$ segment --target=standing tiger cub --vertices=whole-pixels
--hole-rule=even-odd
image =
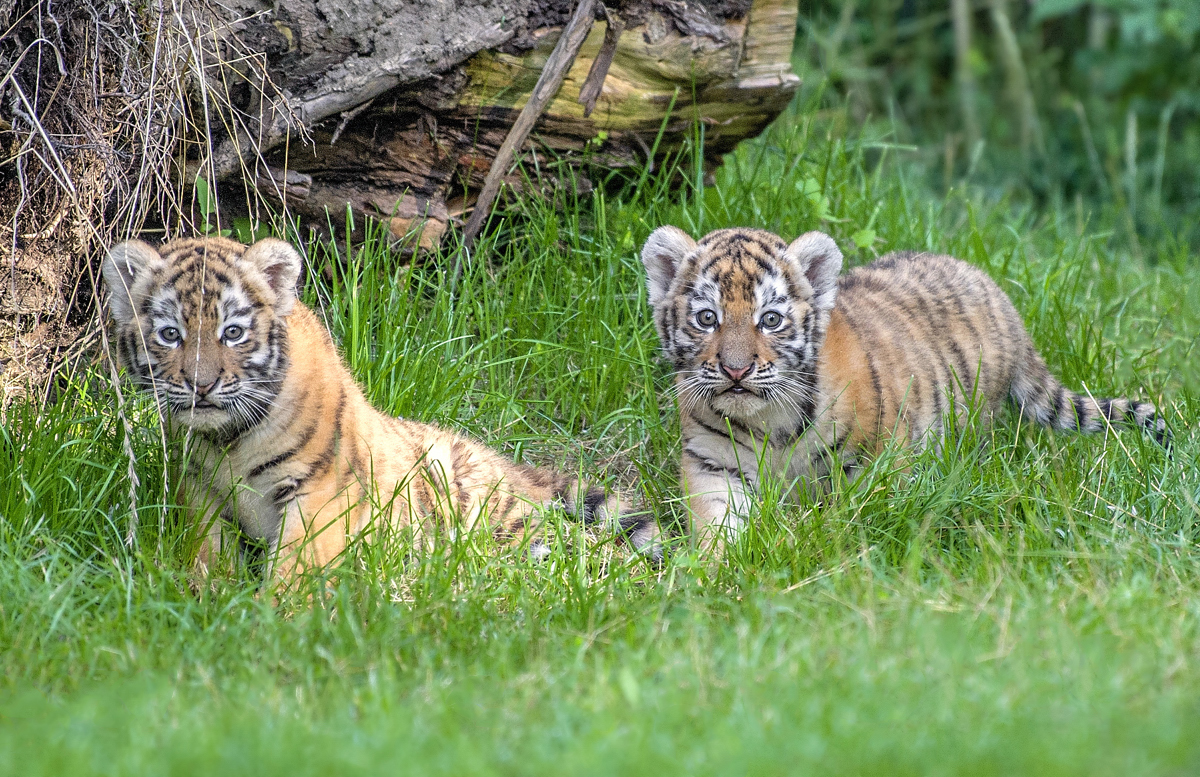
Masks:
[[[557,504],[590,521],[601,521],[627,533],[636,546],[657,552],[656,523],[625,512],[620,500],[559,473],[517,464],[483,445],[434,426],[386,416],[368,404],[318,317],[295,298],[302,257],[286,242],[268,238],[248,247],[225,238],[177,240],[157,249],[135,240],[112,247],[103,267],[120,359],[137,383],[154,394],[172,428],[189,430],[192,443],[182,481],[182,496],[202,538],[196,566],[205,575],[232,536],[226,529],[231,524],[268,545],[269,577],[287,581],[301,567],[326,565],[343,551],[350,538],[389,518],[392,525],[420,530],[432,522],[471,529],[483,520],[497,537],[518,543],[528,536],[531,554],[542,555],[548,548],[537,539],[538,511]]]
[[[698,243],[676,227],[664,226],[652,233],[642,250],[651,304],[663,352],[673,365],[682,429],[682,482],[696,529],[706,539],[742,528],[763,465],[786,480],[812,481],[828,475],[837,461],[848,473],[892,439],[913,446],[939,442],[950,414],[963,423],[973,404],[986,424],[1007,398],[1031,421],[1060,430],[1099,432],[1110,422],[1141,426],[1165,445],[1169,434],[1152,404],[1121,399],[1095,399],[1068,390],[1046,369],[1009,298],[983,271],[949,256],[907,252],[890,254],[839,279],[843,255],[829,236],[812,231],[787,244],[771,232],[728,228],[710,233]]]

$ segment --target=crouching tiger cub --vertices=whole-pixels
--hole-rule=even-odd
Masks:
[[[1110,422],[1141,426],[1165,444],[1169,434],[1152,404],[1124,399],[1094,399],[1064,388],[1042,361],[1009,298],[984,272],[949,256],[904,252],[890,254],[839,279],[843,256],[830,236],[811,231],[788,244],[772,233],[748,229],[719,229],[697,242],[676,227],[665,226],[652,233],[642,251],[655,323],[666,358],[672,361],[682,426],[682,481],[697,532],[706,540],[741,527],[748,512],[748,492],[759,482],[760,464],[787,480],[810,483],[828,474],[837,461],[850,475],[866,455],[879,452],[888,439],[915,446],[940,440],[948,415],[965,420],[973,403],[985,423],[1007,398],[1030,420],[1060,430],[1100,431]]]
[[[420,529],[433,521],[470,528],[485,519],[496,536],[513,542],[528,541],[533,555],[544,555],[547,547],[537,539],[537,513],[552,504],[627,533],[634,546],[657,552],[655,522],[628,512],[619,499],[558,473],[514,463],[485,446],[434,426],[386,416],[370,406],[342,361],[321,320],[295,297],[302,257],[286,242],[270,238],[246,247],[229,239],[181,239],[156,249],[137,240],[114,246],[103,265],[120,360],[141,386],[154,394],[172,427],[190,430],[192,442],[180,494],[202,533],[197,568],[206,574],[232,535],[223,529],[232,524],[268,545],[268,579],[288,580],[300,567],[324,565],[343,551],[349,540],[389,514],[392,525]]]

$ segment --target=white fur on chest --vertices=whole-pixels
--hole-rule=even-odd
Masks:
[[[822,406],[806,430],[795,440],[786,440],[800,421],[794,414],[778,408],[771,408],[752,419],[729,420],[706,408],[697,409],[693,418],[684,420],[685,447],[693,454],[721,468],[738,471],[749,485],[757,486],[765,475],[787,481],[807,482],[827,474],[828,451],[834,442],[833,424],[828,421],[828,406]]]
[[[264,461],[264,453],[239,445],[232,449],[220,449],[202,442],[193,447],[192,455],[201,468],[200,482],[203,486],[205,501],[223,506],[222,514],[235,520],[246,534],[254,538],[272,541],[279,532],[282,519],[282,509],[274,500],[275,495],[294,481],[291,475],[276,468],[252,478],[249,474]]]

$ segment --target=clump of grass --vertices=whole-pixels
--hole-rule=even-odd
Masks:
[[[653,227],[672,222],[694,232],[750,223],[791,236],[812,228],[832,232],[855,265],[893,248],[942,249],[987,268],[1012,295],[1051,366],[1075,387],[1153,397],[1177,431],[1173,458],[1132,432],[1093,438],[1055,436],[1005,418],[991,430],[966,429],[949,446],[903,462],[883,456],[859,482],[820,501],[764,502],[753,531],[718,564],[683,544],[659,570],[563,521],[560,546],[546,564],[465,540],[418,551],[398,541],[354,548],[342,565],[273,607],[249,576],[190,591],[155,418],[134,398],[126,409],[140,471],[138,542],[125,546],[129,485],[113,394],[99,377],[83,376],[44,413],[18,410],[0,435],[0,463],[15,475],[0,481],[0,688],[0,768],[24,773],[235,770],[463,772],[612,773],[655,769],[720,774],[816,769],[852,773],[1115,773],[1179,770],[1196,760],[1198,517],[1194,334],[1199,270],[1185,256],[1151,267],[1108,251],[1068,213],[1023,211],[966,197],[933,198],[909,178],[901,152],[882,139],[834,135],[809,114],[790,114],[764,137],[737,150],[710,186],[687,159],[623,188],[601,189],[562,211],[524,200],[502,214],[455,286],[439,262],[402,267],[373,241],[360,248],[308,245],[312,268],[336,252],[332,277],[310,272],[304,298],[324,315],[371,400],[389,412],[457,428],[521,458],[600,475],[633,492],[665,521],[678,519],[678,426],[645,301],[638,249]],[[687,181],[676,195],[666,185],[676,173]]]

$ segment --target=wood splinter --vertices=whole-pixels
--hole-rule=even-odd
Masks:
[[[578,102],[584,106],[584,118],[589,117],[594,109],[615,54],[620,35],[624,30],[624,22],[614,13],[610,12],[602,2],[601,9],[606,21],[606,31],[602,45],[591,66],[579,93]]]

